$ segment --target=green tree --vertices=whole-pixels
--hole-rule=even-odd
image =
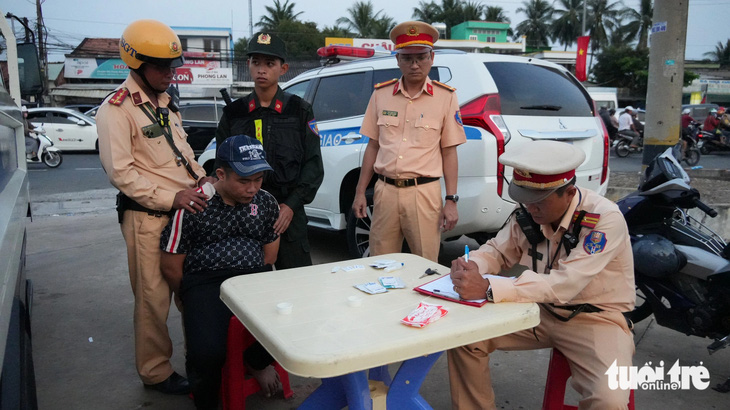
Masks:
[[[463,5],[461,0],[442,0],[440,7],[441,14],[439,20],[446,25],[446,38],[451,39],[451,28],[465,21],[463,15]]]
[[[324,45],[324,36],[317,28],[316,22],[304,22],[293,20],[282,20],[274,32],[283,40],[286,45],[288,58],[292,60],[317,58],[316,52],[318,48]]]
[[[326,26],[320,31],[324,37],[348,37],[350,34],[347,29],[340,27],[337,23],[332,26]]]
[[[582,30],[583,0],[558,0],[560,8],[555,8],[554,11],[556,17],[551,26],[551,31],[553,39],[559,43],[564,45],[564,50],[576,42],[578,37],[582,35]]]
[[[628,7],[622,10],[621,12],[625,18],[629,20],[628,24],[620,26],[625,30],[632,40],[638,38],[637,48],[647,48],[648,36],[652,24],[653,10],[652,0],[641,0],[640,6],[638,10]]]
[[[619,2],[609,3],[609,0],[588,0],[588,18],[587,25],[591,38],[591,48],[594,55],[604,46],[608,44],[609,35],[613,29],[620,27],[616,20],[619,16]]]
[[[485,10],[485,6],[479,1],[466,1],[461,4],[462,18],[462,22],[469,21],[480,21]]]
[[[728,39],[724,45],[720,40],[715,47],[715,50],[708,52],[704,53],[704,56],[708,57],[712,60],[718,62],[722,67],[730,65],[730,39]]]
[[[525,0],[522,4],[523,6],[517,9],[516,12],[525,14],[527,18],[516,26],[516,32],[517,36],[526,36],[527,44],[528,47],[543,47],[548,45],[548,40],[550,36],[550,25],[552,21],[552,17],[553,9],[546,0]]]
[[[369,0],[367,2],[363,1],[356,2],[348,9],[349,17],[341,17],[336,20],[336,24],[344,24],[348,30],[361,37],[366,38],[372,37],[376,21],[381,18],[382,10],[374,13],[374,7],[371,1]]]
[[[429,24],[436,22],[439,22],[441,14],[441,10],[440,6],[433,1],[430,2],[420,1],[418,7],[413,7],[413,12],[412,19],[425,22]]]
[[[249,39],[245,37],[241,37],[234,44],[234,60],[246,59],[247,46]]]
[[[503,8],[498,6],[487,6],[484,13],[484,20],[487,21],[494,22],[511,23],[510,17],[507,17]],[[507,32],[507,36],[514,37],[514,32],[511,25]]]
[[[282,5],[279,0],[274,0],[274,7],[268,6],[264,6],[268,14],[261,17],[260,21],[256,25],[258,28],[264,31],[275,31],[281,22],[289,20],[290,21],[295,21],[303,12],[294,13],[295,2],[289,3],[289,0],[285,0]]]
[[[385,15],[375,21],[372,26],[372,34],[373,38],[389,38],[390,32],[396,25],[395,19]]]
[[[619,46],[607,46],[601,52],[596,55],[596,63],[593,67],[591,73],[593,81],[603,86],[620,87],[629,89],[638,95],[645,95],[647,90],[648,83],[649,61],[649,53],[648,49],[635,49],[625,43]],[[685,70],[684,75],[684,86],[688,86],[698,76],[692,72]]]

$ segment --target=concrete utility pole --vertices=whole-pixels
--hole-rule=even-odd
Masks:
[[[678,142],[680,133],[680,116],[683,82],[688,10],[689,0],[654,0],[653,23],[650,39],[649,70],[643,158],[642,162],[645,168],[653,158]]]
[[[41,80],[43,88],[42,95],[47,95],[48,90],[47,83],[47,77],[48,79],[47,70],[48,65],[47,56],[47,51],[45,46],[44,27],[43,22],[41,2],[40,0],[36,0],[37,16],[37,33],[39,57],[41,76]],[[41,95],[41,102],[45,103],[43,98]]]

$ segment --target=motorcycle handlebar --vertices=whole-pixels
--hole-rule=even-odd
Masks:
[[[697,198],[694,198],[693,201],[694,203],[697,207],[708,215],[713,218],[717,216],[718,215],[717,211],[707,205]]]

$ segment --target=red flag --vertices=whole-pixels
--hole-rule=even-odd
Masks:
[[[587,52],[589,44],[590,36],[582,36],[577,38],[577,42],[578,48],[576,60],[576,70],[575,74],[577,79],[582,82],[587,80],[586,66],[586,62]]]

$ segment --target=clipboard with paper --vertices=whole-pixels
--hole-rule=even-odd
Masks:
[[[478,307],[480,307],[487,303],[486,298],[482,299],[466,300],[459,297],[458,293],[454,291],[450,273],[414,288],[414,290],[420,293],[455,302],[462,304]]]

